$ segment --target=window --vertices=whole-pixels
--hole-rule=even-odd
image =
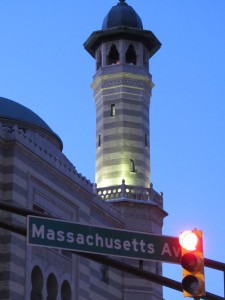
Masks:
[[[130,45],[128,48],[127,52],[126,53],[126,63],[128,64],[132,64],[136,65],[136,55],[133,45]]]
[[[36,265],[33,269],[31,275],[31,285],[32,285],[31,289],[30,300],[54,300],[58,299],[65,300],[71,300],[72,298],[72,292],[71,288],[70,283],[66,280],[63,281],[61,287],[61,299],[58,293],[58,285],[57,281],[56,276],[52,273],[48,276],[46,284],[47,292],[47,298],[43,298],[43,290],[44,280],[42,272],[39,266]]]
[[[39,300],[43,299],[43,293],[42,295],[43,285],[43,276],[41,270],[38,266],[35,266],[32,271],[31,276],[31,280],[32,288],[30,298],[32,300]]]
[[[58,292],[58,286],[56,278],[54,274],[52,273],[48,276],[47,283],[47,300],[56,300]]]
[[[108,61],[107,63],[108,65],[117,64],[119,63],[119,53],[115,45],[112,45],[109,52],[108,57]]]
[[[115,116],[116,113],[115,108],[115,104],[111,104],[111,116]]]
[[[62,285],[61,290],[61,296],[62,300],[71,300],[71,288],[69,282],[65,280]]]
[[[132,173],[136,173],[135,164],[133,159],[130,159],[130,172]]]
[[[101,145],[101,135],[98,135],[98,147],[102,146]]]
[[[97,60],[96,65],[97,71],[102,65],[102,53],[100,49],[97,54]]]
[[[145,135],[145,145],[147,148],[148,144],[148,137],[146,133]]]
[[[101,281],[107,283],[108,285],[109,281],[109,277],[108,275],[109,271],[109,267],[105,265],[101,264],[103,265],[100,265],[100,279]]]
[[[146,67],[148,70],[149,66],[149,56],[147,51],[145,50],[144,49],[143,59],[143,63],[144,67]]]

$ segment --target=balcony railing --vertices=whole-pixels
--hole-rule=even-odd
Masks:
[[[150,202],[160,207],[161,208],[163,208],[163,193],[158,193],[153,189],[153,185],[151,184],[149,188],[136,186],[127,185],[125,184],[125,180],[123,180],[121,185],[110,186],[110,187],[96,188],[95,192],[96,192],[97,196],[103,200],[130,200],[143,201]]]

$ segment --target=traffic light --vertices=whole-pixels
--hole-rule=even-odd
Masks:
[[[200,297],[205,295],[205,289],[204,266],[203,244],[202,235],[202,230],[195,230],[189,231],[185,231],[180,235],[179,240],[181,247],[181,255],[182,277],[182,286],[184,297]]]

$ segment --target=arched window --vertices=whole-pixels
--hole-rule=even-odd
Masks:
[[[43,288],[43,276],[41,270],[38,266],[35,266],[32,271],[31,275],[31,279],[32,287],[30,298],[32,300],[42,300],[43,298],[42,292]]]
[[[149,56],[147,51],[145,50],[144,49],[143,58],[143,63],[144,67],[148,69],[149,67]]]
[[[119,53],[115,45],[112,45],[109,52],[107,62],[108,65],[114,64],[118,64],[119,62]]]
[[[100,49],[97,54],[97,58],[96,67],[97,71],[102,65],[102,53]]]
[[[48,276],[47,283],[47,300],[56,300],[58,291],[58,286],[56,278],[54,274],[52,273]]]
[[[62,300],[69,300],[73,299],[70,297],[72,297],[71,292],[71,288],[69,282],[65,280],[62,285],[61,290],[61,296]]]
[[[136,171],[135,164],[133,159],[130,159],[130,172],[132,173],[136,173]]]
[[[136,53],[134,49],[133,45],[129,45],[128,49],[126,53],[126,63],[131,64],[137,65],[136,64],[136,59],[137,61],[136,54]]]

